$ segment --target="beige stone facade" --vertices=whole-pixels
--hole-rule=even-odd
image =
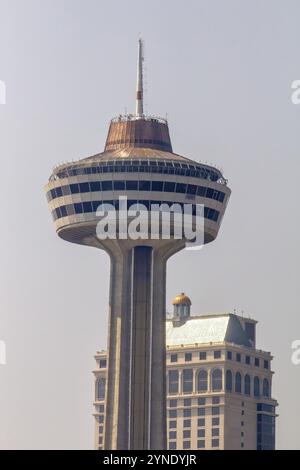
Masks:
[[[275,445],[275,411],[277,403],[272,397],[272,376],[271,363],[272,357],[270,353],[256,349],[255,340],[256,321],[229,313],[212,315],[190,316],[189,309],[191,304],[179,305],[174,303],[174,315],[166,321],[167,361],[167,440],[169,449],[246,449],[273,449]],[[96,353],[96,368],[94,372],[96,381],[95,402],[95,449],[103,449],[103,429],[105,417],[105,389],[107,366],[105,350]]]

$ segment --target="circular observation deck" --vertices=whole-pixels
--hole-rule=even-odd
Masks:
[[[175,204],[183,210],[185,204],[189,204],[195,217],[197,205],[203,205],[202,212],[204,219],[204,244],[214,240],[217,236],[230,194],[230,190],[220,170],[173,153],[169,133],[167,121],[157,118],[120,117],[111,121],[104,152],[78,161],[61,165],[55,168],[46,187],[48,203],[54,220],[56,231],[60,237],[71,242],[93,246],[96,235],[96,226],[100,219],[96,214],[98,206],[104,203],[112,205],[117,212],[119,208],[119,198],[126,195],[128,208],[136,204],[140,207],[150,210],[154,204],[165,204],[167,208]]]

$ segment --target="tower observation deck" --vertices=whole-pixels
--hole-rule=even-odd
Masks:
[[[118,224],[115,238],[100,238],[96,228],[99,221],[99,206],[105,203],[114,208],[116,214],[120,212],[120,197],[126,196],[127,209],[134,206],[150,210],[153,204],[163,204],[172,210],[173,204],[182,209],[187,204],[191,205],[194,220],[197,205],[203,205],[203,244],[214,240],[217,236],[230,194],[227,182],[218,168],[197,162],[173,152],[166,119],[143,115],[143,44],[139,39],[136,105],[136,114],[112,118],[103,152],[78,161],[57,166],[50,177],[45,189],[56,232],[64,240],[105,250],[111,259],[109,306],[108,356],[108,369],[106,389],[106,414],[104,426],[104,449],[166,449],[165,312],[166,265],[168,259],[186,246],[187,239],[175,237],[175,221],[171,225],[170,238],[151,238],[149,234],[140,238],[121,238]]]

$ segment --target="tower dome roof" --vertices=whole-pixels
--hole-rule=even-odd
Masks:
[[[190,299],[185,293],[181,293],[174,298],[172,302],[173,305],[186,305],[191,306],[192,303]]]

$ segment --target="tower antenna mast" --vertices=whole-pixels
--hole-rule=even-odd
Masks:
[[[140,118],[142,117],[144,113],[143,104],[143,63],[144,59],[143,50],[143,42],[141,38],[140,38],[138,42],[138,53],[137,74],[136,99],[136,115],[139,119]]]

